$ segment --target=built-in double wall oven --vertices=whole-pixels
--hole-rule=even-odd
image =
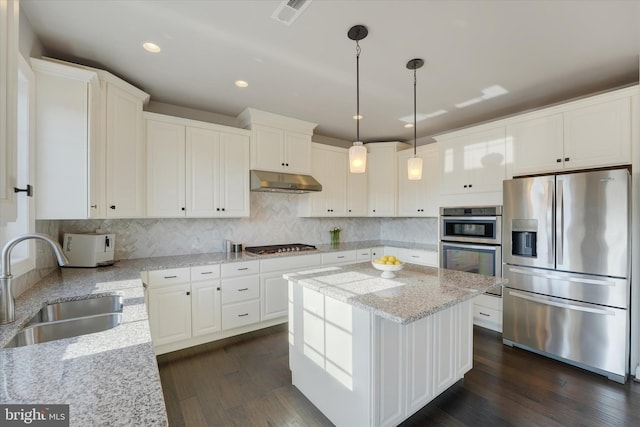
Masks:
[[[484,206],[482,207],[444,207],[440,209],[440,264],[442,268],[494,276],[502,276],[502,206]],[[496,296],[502,296],[501,288],[487,293]]]

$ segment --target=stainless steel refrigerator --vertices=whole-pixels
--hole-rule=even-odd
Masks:
[[[626,168],[505,180],[503,186],[503,276],[509,280],[503,292],[503,343],[523,348],[605,375],[618,382],[626,382],[629,362],[630,244],[630,175]]]

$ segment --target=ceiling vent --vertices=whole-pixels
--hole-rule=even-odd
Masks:
[[[308,7],[312,0],[284,0],[277,8],[271,17],[275,20],[289,26],[302,14],[304,10]]]

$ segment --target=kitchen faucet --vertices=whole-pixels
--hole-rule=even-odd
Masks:
[[[7,324],[15,321],[15,301],[11,287],[12,281],[10,262],[10,255],[13,247],[22,241],[30,239],[37,239],[42,240],[50,244],[56,256],[59,265],[63,266],[69,263],[69,261],[63,252],[63,250],[59,243],[46,234],[38,233],[28,233],[16,237],[7,242],[2,249],[2,255],[0,277],[0,324]]]

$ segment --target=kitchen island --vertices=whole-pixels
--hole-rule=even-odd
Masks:
[[[505,283],[501,278],[407,264],[393,279],[385,279],[368,262],[340,267],[329,267],[284,275],[289,282],[289,328],[290,364],[293,384],[337,426],[395,426],[416,412],[465,375],[472,368],[473,326],[473,298]]]

